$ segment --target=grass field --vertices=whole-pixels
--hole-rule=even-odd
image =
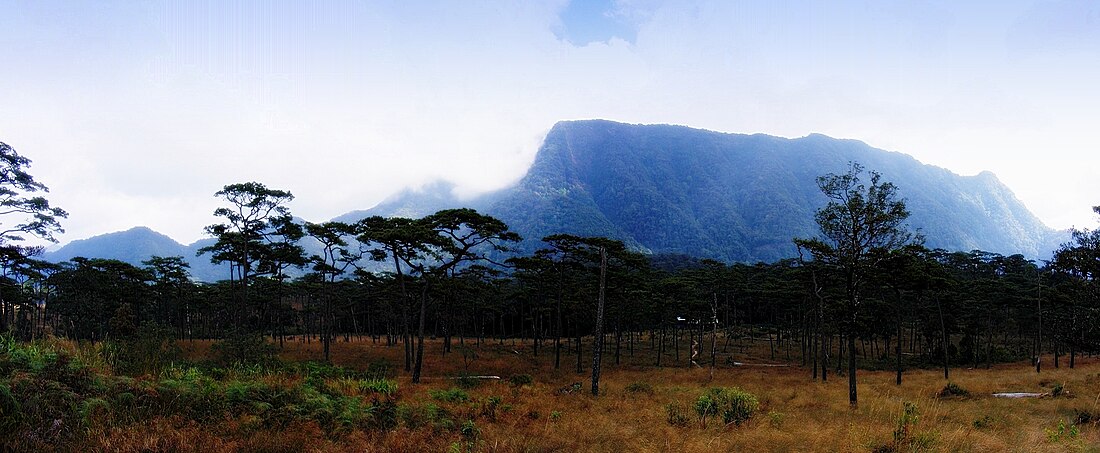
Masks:
[[[716,368],[653,368],[651,351],[640,347],[617,368],[606,355],[600,397],[588,393],[590,356],[583,356],[584,373],[575,374],[575,355],[562,355],[562,369],[554,370],[549,347],[536,358],[529,344],[506,342],[466,348],[467,362],[458,349],[443,357],[439,342],[428,343],[423,384],[413,386],[405,373],[397,373],[398,400],[410,406],[440,405],[460,424],[465,418],[477,426],[474,434],[428,426],[398,426],[395,430],[369,434],[370,444],[335,442],[318,448],[376,451],[444,451],[450,449],[505,452],[544,451],[1021,451],[1100,451],[1100,431],[1093,425],[1100,414],[1100,360],[1078,360],[1076,368],[1048,368],[1037,374],[1027,363],[995,365],[992,369],[951,369],[951,383],[969,392],[969,396],[937,397],[947,383],[939,369],[908,370],[900,387],[894,384],[894,372],[859,371],[860,405],[854,409],[847,404],[847,377],[831,375],[828,382],[812,381],[808,369],[799,367],[723,366]],[[757,396],[760,406],[753,418],[738,426],[712,422],[704,428],[692,408],[694,401],[709,387],[739,387]],[[353,369],[382,361],[400,365],[402,349],[371,342],[336,342],[333,352],[333,363]],[[450,379],[464,374],[501,376],[502,380],[485,380],[465,391],[470,401],[451,404],[432,397],[465,382]],[[280,355],[285,360],[314,360],[321,356],[320,343],[288,342]],[[1050,392],[1060,386],[1059,396],[1024,399],[993,398],[993,392]],[[736,359],[745,363],[764,362],[766,343],[753,353],[739,355]],[[492,418],[484,415],[477,401],[501,400]],[[199,357],[208,344],[185,344],[187,353]],[[670,410],[686,415],[686,424],[670,424]],[[531,384],[517,385],[508,378],[525,374],[533,377]],[[906,402],[915,404],[916,412],[902,422]]]

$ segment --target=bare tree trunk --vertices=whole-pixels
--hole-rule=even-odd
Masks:
[[[412,377],[412,383],[419,383],[422,371],[424,344],[424,338],[426,318],[426,310],[428,291],[428,284],[426,280],[423,283],[419,315],[415,360]]]
[[[856,342],[855,335],[849,334],[848,337],[848,365],[849,399],[850,407],[856,407],[858,404],[857,394],[856,363]]]
[[[941,300],[936,296],[936,301],[940,324],[941,324],[941,333],[943,354],[944,376],[945,380],[949,380],[949,366],[948,343],[948,339],[946,331]]]
[[[658,335],[656,336],[658,344],[657,347],[657,351],[656,366],[661,368],[661,362],[662,356],[664,349],[664,337],[665,327],[662,322]]]
[[[716,365],[716,359],[717,337],[718,329],[717,306],[717,294],[712,292],[712,330],[711,353],[711,358],[712,378],[713,376],[713,369]]]
[[[896,328],[897,332],[896,347],[896,359],[897,363],[896,378],[896,385],[900,386],[902,383],[903,368],[902,349],[902,342],[903,336],[902,332],[903,312],[902,294],[900,290],[895,290],[898,303],[898,312]]]
[[[594,350],[592,370],[591,387],[591,392],[594,396],[599,394],[599,382],[601,367],[602,352],[604,339],[603,330],[605,299],[607,256],[606,249],[600,246],[600,258],[601,260],[596,322],[594,337]]]

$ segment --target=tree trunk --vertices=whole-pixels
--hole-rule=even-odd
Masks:
[[[902,341],[903,337],[902,332],[902,316],[903,318],[902,300],[900,291],[897,292],[898,298],[898,314],[896,328],[897,332],[896,345],[896,359],[897,363],[896,378],[896,385],[900,386],[902,383],[903,368],[902,349]]]
[[[558,295],[556,303],[555,338],[555,349],[554,368],[559,370],[560,366],[561,347],[562,327],[562,313],[563,291],[563,278],[559,269]]]
[[[717,337],[718,329],[717,306],[717,294],[712,292],[712,330],[711,353],[711,366],[712,378],[713,376],[713,370],[716,366],[716,359]]]
[[[426,308],[428,292],[428,284],[426,280],[423,283],[419,316],[416,351],[414,367],[412,377],[412,383],[417,384],[420,382],[423,360],[424,340],[426,317]]]
[[[946,331],[942,307],[942,304],[939,297],[936,297],[936,301],[940,324],[941,326],[941,335],[943,354],[944,376],[945,380],[949,380],[949,366],[948,343],[948,339]]]
[[[850,333],[848,336],[848,365],[849,401],[851,407],[857,407],[858,403],[857,398],[856,362],[856,336]]]
[[[600,247],[600,260],[601,258],[596,322],[594,337],[594,350],[592,370],[591,387],[591,393],[596,397],[599,393],[599,382],[601,367],[601,361],[604,338],[603,331],[603,327],[605,303],[607,256],[605,247]]]
[[[661,362],[662,356],[664,349],[664,336],[665,328],[662,322],[658,335],[656,336],[657,340],[657,349],[656,366],[661,368]]]

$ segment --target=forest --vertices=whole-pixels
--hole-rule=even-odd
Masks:
[[[782,427],[782,402],[752,395],[750,386],[721,380],[759,364],[779,367],[800,385],[847,380],[830,398],[854,411],[878,411],[879,396],[857,397],[857,371],[902,386],[912,375],[923,382],[940,373],[950,389],[953,374],[1012,367],[1033,373],[1068,372],[1089,361],[1098,348],[1100,230],[1076,230],[1049,262],[985,251],[927,249],[919,232],[907,229],[904,195],[874,172],[852,162],[847,173],[822,175],[816,182],[830,201],[816,213],[820,236],[794,239],[799,256],[768,263],[727,263],[681,255],[646,255],[610,238],[550,234],[534,254],[516,255],[510,246],[522,239],[499,220],[470,209],[445,209],[419,219],[368,217],[355,222],[297,223],[290,210],[291,192],[252,182],[229,184],[214,195],[221,203],[205,232],[218,241],[199,253],[229,267],[224,281],[194,281],[182,256],[154,256],[138,265],[90,257],[55,264],[37,259],[43,248],[23,245],[27,238],[52,239],[68,214],[48,203],[46,187],[28,174],[30,161],[0,143],[2,219],[0,270],[0,444],[6,450],[34,450],[48,446],[76,450],[342,451],[366,441],[386,450],[503,451],[577,449],[572,443],[526,446],[500,440],[533,425],[560,422],[562,411],[506,410],[554,394],[583,394],[595,404],[629,394],[652,400],[663,430],[707,429],[708,416],[731,437],[743,423]],[[866,445],[871,450],[954,449],[953,439],[924,439],[911,430],[918,410],[906,402],[895,424],[893,405],[884,432],[893,434]],[[683,403],[662,401],[659,379],[700,381]],[[579,449],[605,452],[639,444],[588,444]],[[1073,431],[1100,416],[1077,412]],[[470,394],[495,385],[504,396]],[[201,432],[228,419],[232,424],[213,434]]]

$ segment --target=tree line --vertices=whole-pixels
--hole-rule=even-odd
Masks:
[[[219,221],[205,229],[217,241],[199,253],[229,267],[225,280],[208,284],[192,280],[184,257],[153,257],[138,266],[109,259],[77,258],[61,264],[36,259],[42,249],[20,245],[27,236],[52,240],[66,214],[40,196],[47,189],[26,172],[30,162],[0,143],[0,203],[9,208],[1,218],[17,220],[0,239],[0,327],[25,340],[53,334],[90,342],[123,340],[156,330],[178,340],[221,339],[240,334],[263,335],[273,342],[319,341],[326,361],[335,342],[356,337],[404,349],[403,367],[415,383],[421,379],[428,338],[441,338],[437,353],[445,355],[487,344],[521,341],[536,355],[552,357],[553,367],[585,372],[591,359],[592,391],[597,394],[601,365],[637,354],[651,358],[653,366],[723,366],[736,360],[749,346],[765,344],[771,360],[803,365],[814,380],[840,373],[849,376],[851,403],[856,403],[856,368],[896,369],[898,384],[906,367],[943,366],[946,378],[952,366],[976,367],[1011,361],[1050,355],[1054,366],[1074,366],[1077,356],[1098,350],[1100,231],[1077,230],[1048,263],[982,251],[931,250],[903,223],[909,214],[896,187],[853,163],[846,173],[821,176],[817,183],[830,202],[816,213],[821,235],[795,239],[801,256],[772,263],[728,263],[671,255],[646,256],[614,239],[557,234],[542,238],[542,248],[525,255],[511,249],[521,238],[500,220],[469,209],[446,209],[419,219],[371,217],[352,223],[294,221],[288,206],[293,194],[254,182],[227,185],[215,194],[223,204],[213,213]],[[313,242],[310,254],[302,243]]]

